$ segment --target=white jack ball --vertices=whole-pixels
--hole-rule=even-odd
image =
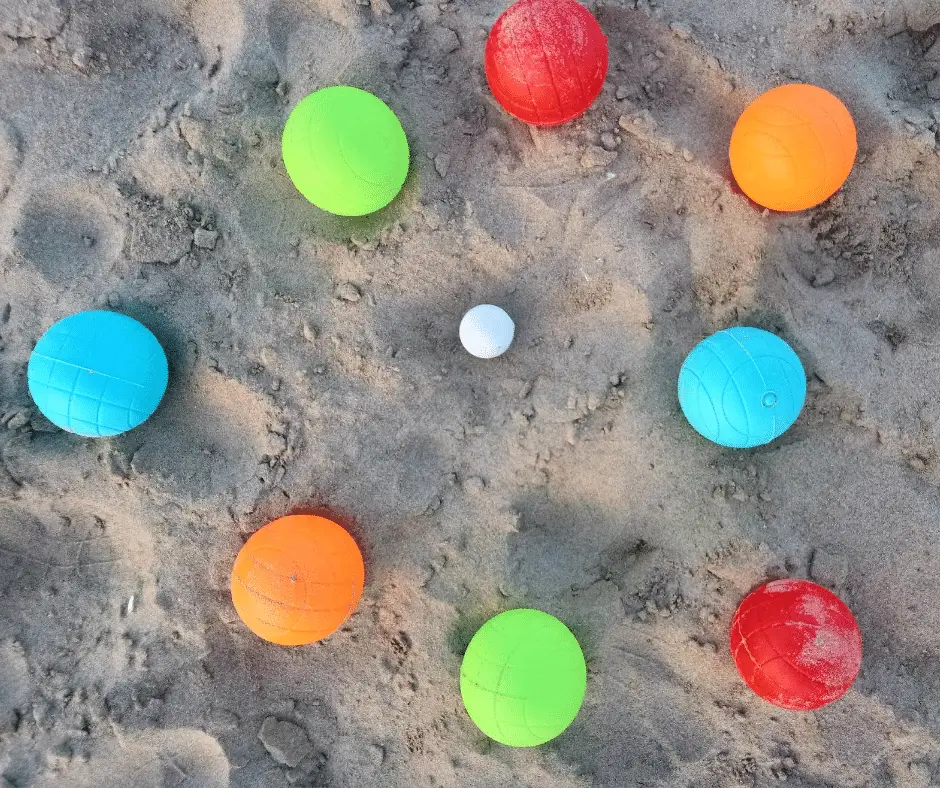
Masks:
[[[505,352],[511,344],[514,336],[515,326],[511,317],[500,307],[489,304],[481,304],[470,309],[461,320],[459,331],[460,340],[466,350],[474,356],[481,358],[494,358]]]

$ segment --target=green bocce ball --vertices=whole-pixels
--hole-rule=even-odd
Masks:
[[[484,624],[475,634],[468,647],[461,666],[460,687],[464,704],[471,719],[490,738],[508,746],[525,747],[541,745],[562,733],[575,720],[583,701],[586,688],[586,663],[578,641],[565,624],[547,613],[530,609],[516,609],[499,614]]]
[[[401,190],[409,170],[409,147],[402,125],[392,110],[381,100],[368,92],[349,86],[323,88],[307,96],[291,111],[282,138],[282,151],[287,172],[297,189],[312,203],[323,210],[341,216],[362,216],[375,212],[389,204]]]

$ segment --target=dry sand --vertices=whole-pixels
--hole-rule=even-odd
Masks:
[[[935,133],[940,112],[940,2],[936,0],[646,0],[592,5],[611,42],[611,72],[601,98],[582,120],[542,132],[513,121],[493,103],[482,74],[483,42],[503,3],[318,0],[0,0],[0,773],[2,786],[97,788],[330,786],[608,788],[634,786],[940,786],[940,546],[940,401],[940,164]],[[367,593],[343,631],[317,646],[287,650],[263,644],[238,622],[227,593],[229,568],[242,541],[270,517],[322,506],[348,518],[367,555]],[[59,317],[102,304],[139,318],[157,333],[171,357],[171,390],[147,425],[115,440],[90,441],[57,431],[34,412],[24,370],[33,342]],[[551,611],[575,628],[589,657],[589,692],[583,712],[565,735],[537,751],[490,745],[463,713],[457,687],[460,652],[485,616],[523,604]],[[737,677],[726,646],[732,609],[762,579],[810,576],[838,591],[856,612],[866,643],[862,675],[846,699],[812,715],[780,712],[754,697]],[[377,218],[332,220],[306,204],[285,178],[278,136],[291,106],[316,87],[346,82],[377,92],[399,113],[413,146],[413,175],[400,202]],[[725,147],[736,115],[758,92],[793,79],[819,83],[844,99],[859,123],[860,159],[844,191],[818,209],[792,216],[762,215],[731,186]],[[682,357],[706,333],[738,322],[774,329],[797,347],[811,379],[806,411],[783,439],[755,451],[727,451],[701,440],[682,419],[674,391]],[[502,359],[479,362],[460,349],[456,328],[463,310],[483,300],[503,305],[517,320],[517,342]]]

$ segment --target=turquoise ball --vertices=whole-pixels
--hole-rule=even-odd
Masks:
[[[107,437],[121,434],[143,423],[157,408],[165,392],[168,381],[168,365],[166,356],[156,337],[142,324],[130,317],[109,311],[87,311],[72,315],[56,323],[40,338],[29,359],[27,373],[29,391],[38,408],[53,424],[67,431],[88,437]]]
[[[750,448],[768,443],[782,434],[795,422],[804,404],[806,393],[806,376],[799,357],[786,342],[773,334],[757,328],[735,327],[714,334],[700,342],[688,355],[681,369],[678,384],[678,396],[683,413],[693,428],[706,438],[720,445],[735,448]]]

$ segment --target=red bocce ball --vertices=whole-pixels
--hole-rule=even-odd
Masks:
[[[762,698],[781,708],[802,711],[817,709],[842,697],[856,680],[863,652],[861,635],[853,614],[840,598],[825,588],[806,580],[777,580],[762,586],[745,598],[735,614],[731,628],[731,652],[740,674],[749,687]]]
[[[541,126],[552,126],[564,123],[584,113],[599,95],[609,66],[607,40],[593,14],[574,0],[518,0],[499,17],[490,32],[485,51],[485,70],[489,85],[498,102],[511,114],[525,122]]]

